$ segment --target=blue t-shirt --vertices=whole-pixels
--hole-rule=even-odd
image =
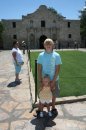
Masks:
[[[54,51],[50,53],[48,53],[45,51],[41,53],[40,53],[37,60],[37,63],[42,65],[42,75],[48,74],[49,75],[51,80],[53,80],[53,78],[55,74],[55,66],[61,64],[62,64],[60,56],[57,52]],[[57,78],[58,80],[58,77]]]

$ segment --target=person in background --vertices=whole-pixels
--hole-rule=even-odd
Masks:
[[[52,111],[51,109],[52,114],[57,115],[58,113],[57,109],[55,107],[56,96],[57,98],[59,94],[59,78],[60,66],[62,63],[61,58],[59,54],[53,50],[54,46],[54,43],[52,39],[48,38],[44,41],[44,45],[45,51],[40,53],[37,60],[38,72],[38,82],[39,80],[41,85],[42,81],[42,77],[46,74],[48,74],[50,78],[51,84],[50,83],[52,94]],[[37,113],[38,115],[40,111],[40,101],[39,103],[39,107]]]
[[[48,112],[48,114],[51,118],[52,114],[50,110],[50,103],[52,99],[52,94],[50,86],[50,80],[49,76],[45,74],[45,75],[42,80],[42,86],[40,86],[39,96],[40,108],[40,112],[39,116],[42,117],[44,116],[43,111],[44,105],[46,105]]]
[[[26,45],[25,41],[22,41],[22,42],[23,54],[25,54]]]
[[[13,61],[15,68],[15,81],[16,83],[20,83],[19,74],[21,70],[21,67],[24,63],[24,61],[22,53],[20,49],[19,48],[19,42],[18,41],[14,41],[13,44],[12,53]]]

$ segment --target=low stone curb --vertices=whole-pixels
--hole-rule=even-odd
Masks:
[[[80,102],[78,101],[82,102],[80,101],[86,101],[86,95],[82,95],[84,96],[73,96],[67,97],[57,98],[56,103],[57,104],[64,104],[69,103]]]
[[[79,102],[86,101],[86,95],[82,95],[84,96],[76,96],[78,97],[74,96],[67,97],[57,98],[57,99],[55,104],[58,105],[62,104],[66,104],[70,103]],[[38,106],[38,102],[35,102],[33,105],[34,109],[35,108]]]

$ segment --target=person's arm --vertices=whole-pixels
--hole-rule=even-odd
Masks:
[[[57,78],[58,74],[59,76],[60,69],[60,65],[56,65],[55,70],[55,74],[53,80],[55,82]]]
[[[41,85],[39,89],[39,91],[40,93],[43,89],[43,85]]]
[[[55,74],[53,80],[51,82],[51,90],[55,89],[55,85],[56,87],[55,83],[58,75],[59,75],[60,69],[60,64],[58,65],[56,65],[55,70]]]
[[[38,69],[38,78],[39,82],[42,82],[42,65],[40,64],[37,65]]]
[[[16,58],[16,52],[13,52],[12,55],[16,64],[19,65]]]

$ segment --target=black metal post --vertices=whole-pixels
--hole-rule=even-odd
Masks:
[[[37,60],[35,60],[35,102],[37,102]]]
[[[26,45],[27,52],[28,54],[28,42]]]
[[[30,69],[31,72],[31,59],[30,52],[30,48],[29,50],[29,54],[28,52],[29,57]]]

